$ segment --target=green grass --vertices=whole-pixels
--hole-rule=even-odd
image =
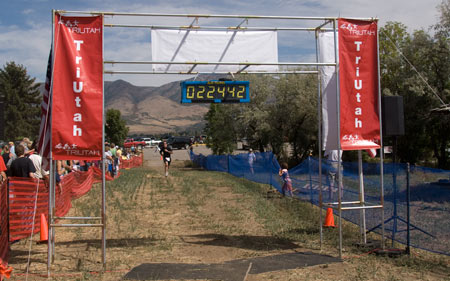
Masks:
[[[223,173],[211,172],[204,172],[212,176],[217,184],[222,186],[231,186],[234,193],[240,194],[240,201],[245,201],[251,206],[251,210],[257,214],[258,221],[263,224],[265,228],[273,236],[297,242],[304,243],[306,247],[318,248],[319,234],[319,227],[318,223],[319,213],[319,209],[309,203],[289,198],[267,198],[267,193],[271,188],[270,186],[257,183]],[[324,229],[324,241],[335,248],[338,243],[337,236],[337,229]],[[343,232],[344,239],[355,241],[358,237],[358,230],[351,227],[344,227]],[[352,242],[348,242],[345,246],[350,246]]]
[[[272,187],[253,182],[224,173],[217,172],[197,171],[193,170],[184,173],[190,179],[186,179],[192,187],[202,183],[214,181],[216,186],[230,186],[234,192],[240,195],[238,202],[248,205],[257,216],[258,220],[272,236],[299,243],[302,247],[319,250],[319,208],[307,202],[288,198],[267,198],[267,193]],[[433,272],[449,276],[450,269],[448,256],[430,254],[426,257],[418,256],[404,256],[395,259],[373,256],[371,255],[359,260],[359,264],[351,274],[351,279],[360,280],[374,279],[382,263],[419,272]],[[352,244],[360,241],[359,227],[343,220],[343,246],[345,250],[344,255],[356,255],[361,254],[361,250]],[[336,255],[339,240],[338,228],[323,228],[323,249],[335,249]],[[239,211],[224,207],[224,210],[232,220],[240,221],[241,219]],[[217,221],[213,227],[223,232],[238,231],[240,229],[225,229]],[[401,280],[394,274],[387,274],[388,280]],[[380,240],[379,236],[375,234],[369,234],[368,239]],[[325,218],[325,211],[321,217]]]
[[[138,168],[122,171],[121,176],[112,182],[107,182],[107,208],[109,216],[108,227],[118,234],[126,230],[130,235],[151,237],[152,242],[145,245],[151,251],[172,251],[177,241],[166,237],[156,229],[149,229],[149,233],[143,234],[141,225],[129,221],[139,221],[140,209],[145,208],[154,211],[155,216],[161,215],[169,204],[180,204],[178,208],[188,208],[190,216],[186,218],[194,222],[191,227],[194,232],[199,226],[210,230],[214,233],[226,235],[246,235],[246,215],[250,213],[268,234],[267,243],[271,243],[274,238],[292,242],[306,249],[319,250],[319,208],[306,202],[279,196],[268,198],[267,194],[271,186],[256,183],[224,173],[203,171],[204,170],[182,168],[182,169],[171,168],[169,179],[148,168]],[[396,259],[368,256],[358,259],[349,259],[349,263],[355,263],[355,267],[347,270],[346,278],[357,280],[377,279],[377,271],[382,271],[385,265],[396,267],[406,271],[421,272],[425,277],[431,271],[445,276],[450,274],[448,257],[430,254],[425,256],[400,257]],[[86,196],[72,202],[78,212],[87,215],[100,215],[101,198],[98,183],[91,191],[99,196]],[[343,236],[344,255],[359,255],[362,251],[351,244],[359,241],[359,227],[344,221]],[[338,239],[338,228],[323,228],[323,248],[331,255],[337,255]],[[203,208],[207,205],[209,199],[220,199],[216,207],[218,213],[223,216],[223,220],[218,220],[215,213],[205,213]],[[234,195],[221,199],[220,187],[230,189]],[[399,280],[398,275],[386,273],[387,280]],[[374,234],[370,238],[380,239]],[[125,251],[134,251],[132,247]],[[267,250],[271,245],[267,244]],[[251,256],[252,252],[246,253]],[[144,194],[146,199],[142,200]]]

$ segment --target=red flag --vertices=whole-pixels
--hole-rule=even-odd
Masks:
[[[101,159],[102,143],[103,109],[103,58],[102,51],[103,29],[102,16],[88,17],[67,17],[56,14],[54,39],[55,51],[54,72],[52,88],[52,158],[56,160],[69,160],[73,159],[96,160]]]
[[[341,148],[344,150],[353,150],[379,148],[380,133],[378,105],[378,69],[377,46],[377,22],[373,21],[364,21],[339,19],[339,55],[340,95],[340,136]]]
[[[51,97],[50,91],[51,87],[52,67],[52,49],[50,51],[47,68],[45,85],[44,87],[43,98],[41,104],[41,121],[39,133],[39,139],[37,149],[38,153],[42,156],[42,168],[45,170],[49,170],[50,147],[51,125],[50,127],[51,113]]]

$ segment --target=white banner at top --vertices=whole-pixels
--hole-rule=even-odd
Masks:
[[[187,31],[169,30],[151,30],[152,56],[152,61],[185,62],[234,62],[243,63],[247,62],[252,63],[278,63],[277,31],[197,31],[191,30]],[[193,71],[196,72],[236,72],[245,66],[242,65],[197,65]],[[153,71],[189,71],[193,65],[173,64],[153,64]],[[278,71],[278,65],[257,65],[246,68],[245,71]]]

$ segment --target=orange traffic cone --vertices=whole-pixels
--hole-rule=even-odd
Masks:
[[[334,219],[333,212],[332,208],[328,208],[326,214],[325,220],[324,227],[336,227],[334,223]]]
[[[40,239],[39,243],[44,243],[48,241],[48,226],[46,218],[44,214],[42,212],[41,216],[40,231]]]
[[[10,278],[12,270],[13,270],[13,268],[9,266],[4,266],[1,261],[1,258],[0,260],[0,280],[3,280],[3,276],[7,278],[8,279]]]

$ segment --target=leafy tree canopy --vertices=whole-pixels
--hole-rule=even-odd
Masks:
[[[128,134],[129,129],[126,125],[125,119],[122,119],[120,110],[114,109],[108,109],[106,113],[105,137],[107,142],[113,143],[117,145],[122,146]]]
[[[30,78],[24,65],[18,65],[14,62],[7,62],[4,67],[0,71],[0,95],[4,100],[4,112],[2,112],[4,119],[4,136],[6,140],[16,140],[20,137],[27,137],[34,138],[38,133],[40,121],[40,103],[41,101],[39,88],[39,84],[35,83],[35,78]]]

